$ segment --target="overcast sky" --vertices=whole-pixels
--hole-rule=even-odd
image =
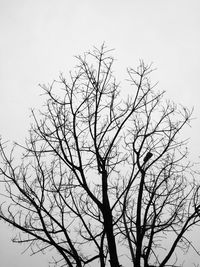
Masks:
[[[199,132],[200,128],[200,66],[200,0],[194,0],[80,0],[0,0],[0,134],[4,140],[18,141],[22,142],[26,135],[30,120],[30,108],[42,105],[41,97],[38,95],[43,91],[38,87],[38,83],[50,83],[57,78],[60,72],[68,72],[75,63],[73,56],[79,54],[95,46],[99,46],[105,41],[108,48],[115,48],[114,54],[117,59],[117,67],[119,78],[126,78],[125,73],[126,67],[137,67],[140,58],[147,63],[153,62],[157,70],[153,77],[160,82],[158,87],[167,91],[167,95],[177,103],[196,108],[193,116],[197,118],[192,124],[192,128],[186,132],[191,139],[191,146],[192,157],[196,160],[200,154]],[[20,255],[21,248],[10,243],[8,239],[11,235],[10,229],[0,223],[0,258],[2,267],[42,266],[48,267],[47,259],[42,256],[30,259],[28,255]]]

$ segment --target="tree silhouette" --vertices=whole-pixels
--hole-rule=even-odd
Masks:
[[[179,250],[185,252],[191,247],[197,251],[186,233],[200,222],[199,215],[200,209],[199,188],[187,158],[187,140],[181,140],[180,135],[182,128],[190,122],[191,112],[184,107],[178,107],[173,102],[164,100],[164,93],[155,90],[149,78],[153,69],[141,61],[137,69],[128,69],[128,80],[126,85],[117,83],[112,71],[114,59],[104,45],[100,48],[77,57],[78,63],[74,71],[66,78],[62,75],[49,86],[42,85],[46,99],[45,106],[38,112],[32,111],[34,121],[30,129],[30,134],[24,146],[16,145],[10,153],[6,152],[5,144],[1,141],[1,185],[5,183],[5,190],[2,189],[2,198],[6,196],[6,201],[1,204],[0,218],[19,230],[19,234],[14,238],[14,242],[26,243],[33,253],[43,252],[53,248],[58,254],[55,264],[62,266],[109,266],[113,267],[126,266],[142,267],[157,266],[182,266],[177,259]],[[130,86],[131,94],[126,98],[119,91],[125,86]],[[19,163],[19,154],[15,154],[15,148],[23,149],[23,153]]]

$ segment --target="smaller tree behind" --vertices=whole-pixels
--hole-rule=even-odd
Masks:
[[[113,59],[103,44],[100,50],[96,49],[92,52],[87,53],[82,57],[77,57],[79,63],[76,67],[74,73],[70,73],[69,83],[63,75],[48,87],[44,85],[42,87],[47,97],[44,110],[37,114],[33,111],[34,123],[30,130],[30,135],[24,147],[19,146],[24,150],[20,165],[16,165],[14,151],[8,156],[1,142],[1,181],[6,185],[4,194],[10,201],[2,202],[0,218],[19,229],[19,235],[15,237],[14,242],[27,243],[34,253],[42,252],[54,247],[60,256],[55,263],[61,266],[105,266],[118,267],[122,264],[136,267],[163,266],[175,266],[177,248],[184,251],[193,246],[191,240],[187,239],[186,233],[194,226],[199,224],[199,188],[191,174],[191,166],[187,161],[186,141],[180,141],[180,131],[190,120],[191,112],[183,107],[178,108],[173,102],[163,100],[164,92],[155,92],[149,78],[152,68],[141,62],[136,70],[128,69],[129,80],[133,93],[124,101],[120,92],[120,87],[112,73]]]

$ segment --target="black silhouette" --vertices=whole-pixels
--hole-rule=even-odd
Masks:
[[[148,152],[144,158],[144,163],[145,163],[154,155],[150,152]]]

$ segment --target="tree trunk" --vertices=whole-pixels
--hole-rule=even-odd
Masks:
[[[120,267],[120,265],[118,259],[117,251],[114,233],[113,230],[113,221],[112,212],[110,206],[108,195],[107,180],[107,174],[105,170],[104,171],[102,175],[102,188],[103,196],[103,210],[102,210],[104,221],[104,229],[106,234],[108,245],[109,252],[110,258],[110,266],[113,267]]]
[[[110,266],[113,267],[117,267],[121,266],[119,264],[117,252],[115,238],[113,231],[113,227],[112,214],[110,210],[111,209],[106,208],[104,211],[103,215],[104,219],[104,228],[106,233],[108,245],[110,258]]]

